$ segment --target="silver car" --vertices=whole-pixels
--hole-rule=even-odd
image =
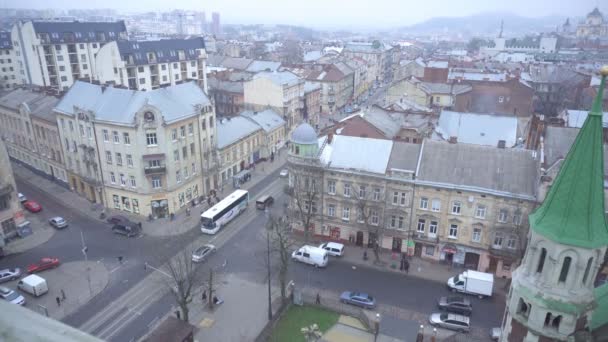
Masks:
[[[68,225],[67,221],[63,218],[58,216],[59,217],[54,217],[49,220],[49,223],[54,227],[59,229],[62,228],[66,228]]]
[[[429,319],[429,323],[433,326],[436,326],[444,328],[461,332],[469,332],[470,328],[470,318],[466,316],[449,313],[432,313]]]
[[[4,269],[0,270],[0,283],[18,279],[21,275],[21,270],[18,268],[14,268],[10,269]]]
[[[205,260],[209,255],[216,251],[216,247],[215,246],[210,244],[207,244],[202,246],[195,250],[192,254],[192,261],[195,262],[201,262]]]
[[[23,296],[17,292],[8,288],[4,287],[0,287],[0,298],[1,298],[11,303],[21,305],[25,305],[25,300]]]

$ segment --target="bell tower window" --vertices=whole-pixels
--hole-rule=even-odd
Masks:
[[[545,248],[542,248],[538,263],[536,272],[538,273],[542,273],[546,257],[547,252]]]
[[[584,273],[584,275],[582,279],[582,283],[583,285],[587,283],[587,279],[589,275],[591,267],[593,262],[593,258],[590,258],[587,263]]]
[[[563,283],[566,282],[570,266],[572,260],[571,257],[565,257],[563,262],[559,277],[559,282]]]

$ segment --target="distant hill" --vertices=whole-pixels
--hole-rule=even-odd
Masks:
[[[557,16],[549,16],[533,18],[519,16],[511,13],[499,12],[487,12],[464,17],[436,17],[417,24],[401,28],[402,32],[413,33],[438,33],[457,32],[470,35],[477,35],[496,36],[500,30],[500,22],[504,19],[504,34],[506,37],[534,32],[547,32],[555,30],[557,26],[562,25],[565,21],[567,17]],[[571,23],[575,23],[579,20],[575,18],[570,18]]]

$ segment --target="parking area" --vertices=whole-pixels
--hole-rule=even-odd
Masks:
[[[38,297],[36,297],[17,288],[18,280],[11,281],[0,284],[0,285],[17,291],[25,297],[26,303],[25,307],[56,319],[60,319],[73,312],[86,303],[105,288],[109,279],[109,273],[105,266],[100,262],[92,262],[77,261],[63,264],[56,268],[37,273],[37,275],[45,279],[48,286],[48,292]],[[20,278],[27,276],[26,270],[21,270],[25,273]],[[59,304],[56,302],[59,297]]]

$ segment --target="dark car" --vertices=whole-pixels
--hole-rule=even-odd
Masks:
[[[58,258],[46,257],[47,258],[42,258],[39,262],[32,264],[27,267],[27,272],[31,274],[34,273],[58,267],[60,264],[60,262]]]
[[[373,309],[375,306],[375,299],[370,295],[365,293],[345,291],[340,295],[340,301],[344,303],[362,307],[368,309]]]
[[[128,237],[135,237],[140,235],[141,231],[137,225],[135,224],[131,225],[119,224],[115,224],[112,228],[112,230],[115,234],[124,235]]]
[[[128,223],[129,221],[129,219],[127,217],[119,215],[115,215],[107,218],[107,222],[113,225],[119,224],[122,223]]]
[[[438,307],[442,310],[455,313],[466,315],[471,315],[472,311],[472,306],[471,302],[467,299],[463,297],[459,296],[443,296],[438,301]]]

